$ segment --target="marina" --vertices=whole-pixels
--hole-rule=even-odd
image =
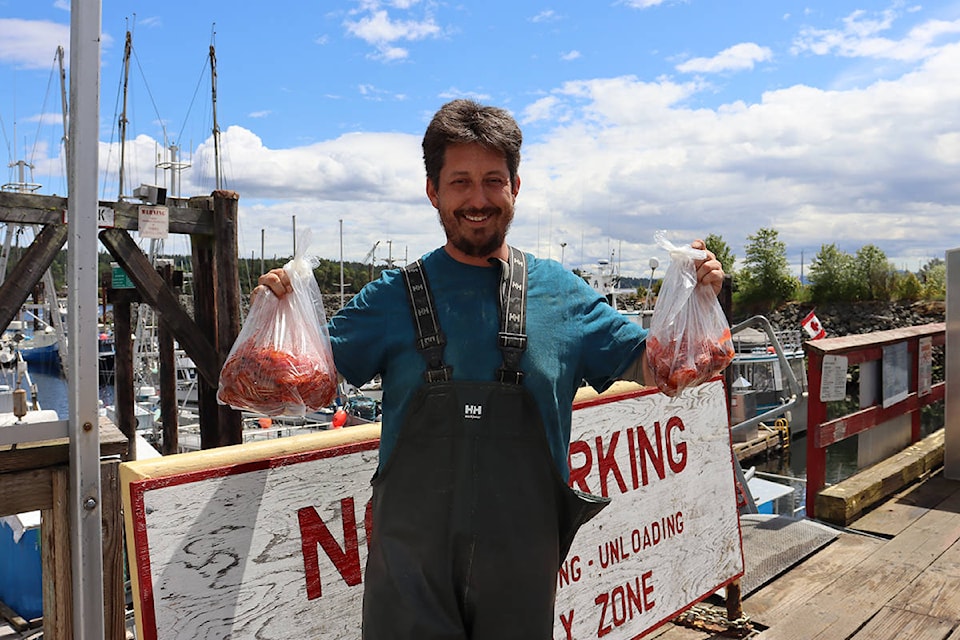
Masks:
[[[192,199],[145,189],[139,201],[99,201],[82,172],[95,148],[71,148],[71,199],[28,192],[0,193],[0,223],[35,225],[34,240],[0,286],[0,323],[12,331],[7,362],[27,361],[28,337],[56,334],[0,393],[0,639],[208,637],[213,623],[243,630],[222,637],[276,637],[304,625],[341,625],[330,639],[356,638],[363,555],[372,524],[366,493],[378,458],[380,386],[376,380],[305,416],[265,416],[239,411],[216,402],[221,367],[241,328],[237,234],[239,193],[220,189]],[[729,637],[801,640],[960,640],[960,376],[955,350],[960,334],[960,307],[951,296],[945,322],[806,342],[793,333],[777,333],[761,315],[731,328],[738,354],[728,371],[676,400],[651,389],[620,389],[575,401],[570,485],[614,497],[603,525],[589,530],[558,573],[561,629],[567,636],[683,640]],[[96,284],[82,268],[70,271],[69,331],[55,327],[62,319],[54,291],[48,325],[28,327],[21,315],[34,288],[66,245],[82,266],[94,265],[99,241],[131,284],[109,288],[102,306],[113,309],[109,332],[77,298],[95,299]],[[189,313],[182,302],[182,272],[136,245],[145,211],[166,219],[166,231],[190,240],[192,265]],[[604,260],[593,284],[616,305],[616,272]],[[97,129],[91,94],[80,94],[78,126]],[[602,615],[588,633],[573,634],[574,611]],[[960,277],[960,249],[947,254],[953,297]],[[136,374],[149,343],[155,376],[149,384]],[[657,595],[638,565],[659,561]],[[90,73],[100,51],[85,51],[73,68]],[[647,303],[626,311],[634,322],[649,323]],[[939,424],[923,424],[922,415],[941,405]],[[94,362],[109,363],[112,373],[93,376]],[[155,314],[145,337],[140,310]],[[932,362],[939,355],[947,370],[934,376]],[[273,615],[279,606],[290,606],[296,616]],[[587,559],[595,550],[604,574]],[[634,616],[646,620],[635,634]],[[79,86],[97,86],[81,75]]]

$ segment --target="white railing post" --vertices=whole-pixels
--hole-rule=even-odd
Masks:
[[[99,119],[101,0],[71,0],[68,201],[68,324],[70,456],[70,538],[72,557],[73,638],[79,640],[103,640],[105,635],[102,539],[102,519],[97,374],[97,245]]]
[[[960,480],[960,247],[946,252],[947,275],[946,280],[946,307],[945,368],[946,384],[944,400],[945,406],[945,433],[944,476],[950,479]]]

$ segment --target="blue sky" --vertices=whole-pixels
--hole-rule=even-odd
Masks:
[[[375,260],[414,258],[442,243],[442,232],[425,195],[419,141],[432,112],[453,97],[469,97],[511,109],[525,131],[521,189],[510,242],[544,257],[563,258],[566,266],[590,268],[599,258],[615,258],[625,275],[646,275],[649,257],[666,258],[653,242],[654,230],[667,229],[676,241],[717,233],[741,259],[750,235],[767,226],[778,230],[796,274],[827,243],[853,254],[868,243],[881,248],[896,266],[914,270],[960,243],[960,3],[883,1],[655,0],[448,3],[429,0],[282,0],[260,3],[113,0],[103,3],[100,132],[101,199],[117,200],[120,87],[125,30],[133,31],[125,170],[129,184],[162,183],[168,178],[155,168],[159,149],[176,142],[190,167],[181,174],[183,196],[213,190],[209,46],[216,45],[218,81],[217,117],[222,133],[224,185],[240,193],[240,255],[259,255],[263,236],[266,256],[290,255],[294,225],[314,231],[312,250],[323,257],[338,258],[341,219],[345,259],[360,261],[379,240]],[[69,3],[50,0],[0,0],[0,122],[3,126],[4,164],[27,158],[44,193],[65,192],[59,88],[53,55],[58,45],[69,46]],[[188,252],[186,240],[171,240],[169,251]],[[3,182],[17,179],[9,168]]]

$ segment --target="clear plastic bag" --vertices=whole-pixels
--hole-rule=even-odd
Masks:
[[[666,240],[666,231],[659,231],[655,233],[656,243],[669,252],[671,259],[655,305],[647,341],[648,360],[654,373],[655,382],[659,389],[669,396],[675,396],[685,388],[699,384],[711,378],[724,369],[734,358],[731,330],[716,296],[711,287],[697,287],[695,261],[706,259],[706,252],[689,246],[677,246]]]
[[[337,378],[320,290],[313,273],[315,264],[305,256],[311,235],[308,229],[301,234],[295,256],[283,267],[290,277],[293,292],[279,298],[269,290],[262,292],[253,300],[248,315],[220,373],[217,398],[220,404],[270,416],[300,416],[331,404],[337,392]]]

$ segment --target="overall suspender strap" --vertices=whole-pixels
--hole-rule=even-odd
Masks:
[[[527,287],[527,272],[525,254],[517,248],[511,246],[508,262],[500,261],[502,273],[500,292],[500,309],[501,323],[497,341],[503,357],[503,364],[497,371],[497,381],[520,385],[523,378],[520,362],[527,343],[527,337],[525,331]]]
[[[421,259],[401,269],[407,289],[408,297],[414,320],[416,335],[416,347],[426,361],[427,368],[423,376],[427,383],[448,381],[452,379],[452,367],[443,364],[443,350],[446,343],[445,337],[440,329],[435,307]]]
[[[520,385],[523,378],[520,362],[527,345],[526,326],[527,271],[525,253],[513,247],[509,247],[510,257],[506,262],[497,260],[501,267],[500,304],[500,325],[498,335],[498,346],[502,354],[503,362],[501,367],[497,369],[496,378],[499,382]],[[435,307],[422,261],[418,260],[401,270],[405,282],[416,331],[416,347],[428,365],[423,377],[428,383],[452,381],[452,367],[443,363],[443,350],[447,342],[440,328]]]

